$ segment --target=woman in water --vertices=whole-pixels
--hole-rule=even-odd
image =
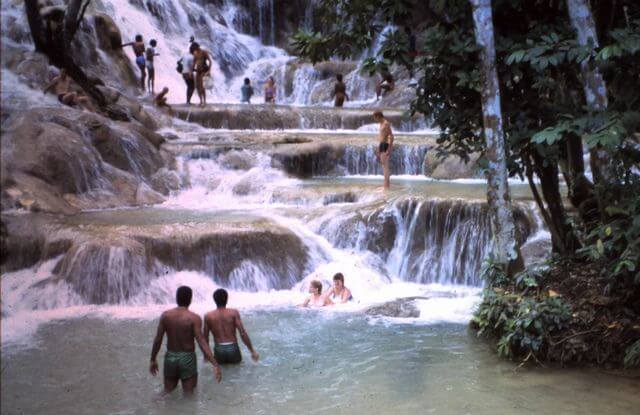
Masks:
[[[379,145],[377,151],[377,155],[383,167],[384,181],[383,189],[390,189],[390,160],[393,148],[394,137],[391,128],[390,123],[384,117],[383,113],[381,111],[377,111],[372,115],[375,121],[380,124],[379,131]]]
[[[265,103],[275,103],[275,83],[274,79],[271,75],[265,84],[264,89],[265,99]]]
[[[305,299],[304,303],[300,306],[305,307],[321,307],[326,306],[334,304],[330,299],[321,295],[322,289],[322,284],[319,280],[314,280],[310,282],[309,290],[310,296]]]
[[[333,304],[342,304],[352,300],[353,298],[350,290],[344,286],[344,277],[342,273],[336,273],[333,278],[334,286],[328,291],[327,296]]]

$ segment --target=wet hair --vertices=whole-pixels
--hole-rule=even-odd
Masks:
[[[138,42],[142,42],[143,40],[143,39],[142,35],[138,34],[135,37],[135,41]]]
[[[176,301],[179,307],[187,307],[191,304],[192,296],[192,290],[190,287],[186,286],[181,286],[177,289],[176,294]]]
[[[339,73],[339,74],[336,75],[336,79],[340,82],[342,82],[343,78],[343,75]]]
[[[250,84],[250,80],[249,78],[245,78],[244,80],[244,84],[248,85]]]
[[[194,36],[190,36],[189,41],[189,43],[194,43],[195,41],[195,40]]]
[[[150,41],[150,45],[154,47],[158,44],[157,43],[155,39],[151,39]]]
[[[190,46],[189,50],[191,54],[192,53],[197,50],[200,49],[200,45],[196,42],[193,42]]]
[[[411,34],[412,30],[409,26],[405,26],[404,29],[405,33],[410,34]]]
[[[373,117],[376,118],[383,118],[384,116],[382,112],[380,111],[376,111],[373,113]]]
[[[224,289],[221,288],[216,290],[213,294],[213,298],[215,303],[218,308],[222,307],[226,307],[226,306],[228,299],[228,292]]]
[[[318,293],[321,294],[322,290],[322,284],[320,281],[316,280],[312,280],[310,284],[312,286],[318,289]]]
[[[333,277],[333,279],[334,281],[339,280],[344,284],[344,277],[342,273],[336,273]]]

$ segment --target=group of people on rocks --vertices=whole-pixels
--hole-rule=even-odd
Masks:
[[[249,351],[253,361],[257,362],[261,357],[255,350],[237,309],[227,308],[229,294],[225,289],[221,288],[214,291],[213,298],[217,308],[205,314],[203,319],[197,314],[189,310],[193,294],[192,289],[187,286],[180,286],[176,292],[176,307],[162,313],[157,328],[152,347],[149,369],[151,374],[155,377],[159,370],[157,358],[165,336],[167,337],[163,368],[164,386],[162,395],[171,393],[181,381],[183,390],[186,395],[192,394],[196,388],[198,379],[197,358],[195,351],[195,343],[197,343],[206,361],[212,365],[216,381],[220,382],[222,378],[220,364],[241,364],[242,357],[237,338],[238,334]],[[328,305],[346,303],[353,300],[351,292],[344,284],[344,277],[340,272],[333,276],[334,285],[325,296],[321,296],[322,284],[316,280],[311,282],[309,291],[311,294],[301,306],[320,307]],[[215,345],[212,352],[209,340],[211,334]]]

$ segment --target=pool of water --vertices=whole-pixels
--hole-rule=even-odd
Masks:
[[[50,414],[104,414],[295,414],[587,414],[636,414],[640,404],[639,380],[592,370],[518,369],[516,365],[500,359],[463,324],[406,324],[367,317],[360,313],[286,309],[257,309],[244,311],[244,322],[256,348],[262,357],[258,364],[246,360],[238,366],[224,367],[222,384],[215,384],[211,368],[203,363],[199,352],[199,384],[194,398],[183,398],[178,391],[164,400],[156,397],[162,386],[162,377],[153,378],[148,372],[149,355],[156,321],[136,318],[135,309],[121,312],[130,318],[86,317],[49,323],[42,326],[33,338],[30,346],[3,344],[1,413]]]

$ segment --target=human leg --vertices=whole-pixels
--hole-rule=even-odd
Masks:
[[[184,395],[188,396],[193,394],[197,385],[198,376],[196,375],[191,377],[187,379],[182,379],[182,386]]]

